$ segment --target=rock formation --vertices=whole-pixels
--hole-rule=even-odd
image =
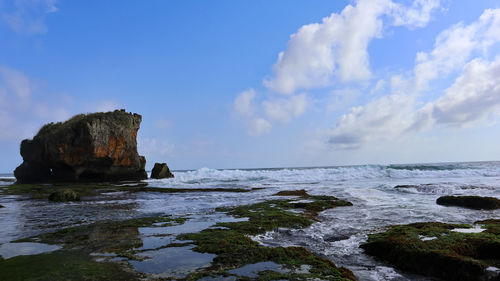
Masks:
[[[24,139],[21,144],[20,151],[24,161],[13,173],[19,183],[29,183],[67,181],[104,181],[139,180],[147,178],[145,170],[145,158],[138,155],[136,138],[142,119],[142,115],[129,113],[124,110],[117,110],[112,112],[77,115],[65,122],[51,123],[44,125],[32,140]]]
[[[151,178],[157,179],[166,178],[173,178],[174,176],[169,169],[166,163],[155,163],[154,167],[152,170],[151,174]]]
[[[456,206],[479,210],[484,209],[489,210],[500,209],[500,199],[493,197],[469,196],[441,196],[436,201],[437,204],[447,206]]]

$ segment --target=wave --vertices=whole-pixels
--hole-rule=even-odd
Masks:
[[[500,162],[485,162],[481,163],[463,163],[429,164],[399,165],[371,165],[349,166],[326,167],[306,168],[284,168],[262,169],[219,169],[203,168],[196,170],[174,172],[176,178],[164,180],[151,180],[152,182],[159,183],[164,182],[170,184],[189,185],[194,184],[198,185],[211,184],[262,184],[301,183],[334,182],[354,180],[391,178],[395,179],[418,178],[453,178],[476,177],[500,177]]]

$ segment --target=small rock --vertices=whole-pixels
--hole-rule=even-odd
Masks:
[[[473,209],[488,209],[486,210],[500,209],[500,199],[492,197],[470,196],[442,196],[437,199],[436,203],[440,205],[451,206],[456,206],[468,208]]]
[[[166,163],[155,163],[154,167],[152,170],[151,174],[151,178],[157,179],[168,178],[173,178],[174,176],[170,171]]]
[[[49,201],[58,202],[76,201],[80,201],[80,195],[76,192],[70,189],[64,189],[51,193],[49,197]]]
[[[0,205],[0,208],[6,208],[2,205]]]
[[[302,189],[300,190],[285,190],[277,192],[278,193],[273,194],[273,196],[307,196],[310,194],[307,194],[306,190]]]
[[[393,187],[397,189],[402,188],[418,188],[418,185],[397,185]]]

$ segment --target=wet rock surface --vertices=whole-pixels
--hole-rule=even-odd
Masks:
[[[80,195],[76,192],[70,189],[62,189],[52,193],[48,196],[49,201],[58,202],[78,201],[80,201]]]
[[[51,123],[44,125],[33,139],[26,139],[22,141],[20,151],[24,161],[14,172],[16,178],[19,183],[31,183],[63,181],[67,182],[78,181],[105,181],[138,180],[148,178],[144,169],[146,161],[144,157],[138,155],[136,138],[142,119],[141,115],[128,113],[123,110],[117,110],[112,112],[77,115],[65,122]]]
[[[169,168],[166,163],[155,163],[151,173],[151,178],[157,179],[168,178],[173,178],[174,176],[171,172]]]
[[[500,199],[492,197],[470,196],[442,196],[437,199],[436,203],[440,205],[449,206],[456,206],[468,208],[473,209],[485,209],[487,210],[500,209]]]
[[[493,219],[475,222],[485,229],[473,228],[469,225],[446,224],[437,222],[417,223],[395,226],[385,232],[370,235],[368,241],[360,246],[367,254],[377,257],[390,263],[401,269],[446,280],[500,280],[500,275],[486,269],[497,268],[500,264],[500,220]]]

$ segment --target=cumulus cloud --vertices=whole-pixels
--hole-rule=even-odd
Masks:
[[[272,124],[268,121],[266,119],[260,118],[254,118],[249,123],[247,132],[249,136],[256,137],[261,136],[261,135],[269,133],[272,128]]]
[[[46,15],[58,11],[57,7],[55,5],[58,0],[15,0],[10,3],[5,2],[0,5],[0,15],[2,19],[13,31],[28,34],[42,34],[46,32],[47,28],[45,24],[45,19]]]
[[[384,139],[389,139],[400,136],[404,132],[412,125],[415,119],[413,106],[414,100],[411,96],[407,95],[394,94],[373,100],[364,106],[353,107],[349,113],[342,115],[331,131],[328,142],[336,149],[354,149],[369,141]]]
[[[430,21],[432,12],[441,5],[439,0],[417,0],[412,3],[411,7],[406,7],[402,5],[397,3],[393,3],[392,11],[392,15],[394,18],[394,25],[399,26],[403,25],[410,27],[423,27]]]
[[[271,100],[267,100],[263,102],[265,113],[269,120],[287,123],[293,118],[297,118],[305,112],[308,104],[307,96],[305,94],[301,94],[285,98],[280,98]]]
[[[255,112],[255,106],[253,103],[255,96],[256,95],[254,90],[253,89],[249,89],[239,94],[235,100],[233,105],[236,112],[241,115],[244,116],[252,116]]]
[[[481,59],[475,59],[468,63],[464,68],[462,73],[456,80],[453,85],[446,90],[445,95],[439,98],[432,106],[432,117],[436,123],[440,123],[461,126],[487,119],[490,115],[500,115],[500,57],[497,57],[494,61],[488,62]]]
[[[438,0],[416,0],[410,8],[387,0],[358,0],[354,6],[348,5],[339,14],[333,13],[328,17],[324,18],[321,23],[315,23],[302,26],[295,34],[291,35],[286,51],[279,53],[277,61],[274,66],[274,76],[263,81],[264,85],[276,93],[291,94],[300,89],[309,89],[323,87],[329,85],[334,77],[338,77],[342,82],[368,79],[372,76],[369,63],[369,56],[367,50],[369,43],[375,38],[382,37],[383,20],[381,16],[385,15],[394,17],[394,25],[401,25],[421,27],[429,21],[431,12],[440,5]]]
[[[416,59],[415,74],[415,81],[417,89],[426,89],[429,82],[439,77],[447,75],[454,71],[459,70],[470,58],[474,51],[479,51],[485,54],[489,47],[500,41],[500,9],[487,9],[482,14],[478,20],[468,25],[461,23],[456,24],[450,28],[440,33],[436,39],[434,49],[430,52],[419,52]]]
[[[413,81],[400,75],[396,75],[391,78],[391,91],[389,95],[373,99],[365,105],[352,108],[350,112],[341,116],[329,133],[328,142],[336,148],[344,149],[357,148],[365,143],[376,140],[393,139],[408,133],[434,128],[441,125],[458,127],[462,127],[477,123],[498,115],[500,108],[500,58],[489,61],[485,58],[490,48],[500,40],[500,9],[489,9],[484,11],[478,20],[468,25],[461,23],[455,25],[439,34],[436,40],[435,47],[430,53],[419,52],[417,57]],[[435,100],[419,107],[418,100],[421,96],[421,91],[427,88],[427,84],[432,80],[458,70],[461,70],[453,84],[445,90],[443,95]],[[469,59],[479,50],[476,54],[484,58]],[[416,89],[410,85],[417,85]]]

